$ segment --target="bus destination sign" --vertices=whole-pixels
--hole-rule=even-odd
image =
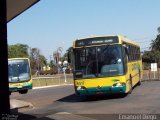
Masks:
[[[76,40],[75,45],[75,47],[80,47],[87,46],[96,45],[105,44],[109,44],[118,43],[118,37],[93,37],[95,38],[90,38],[78,40]]]

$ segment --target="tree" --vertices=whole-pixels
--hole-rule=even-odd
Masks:
[[[152,40],[150,45],[152,46],[150,47],[152,51],[160,51],[160,27],[157,28],[158,34],[155,40]]]
[[[53,67],[57,66],[55,65],[53,60],[52,59],[49,63],[49,67],[53,68]]]
[[[151,47],[150,47],[152,51],[160,51],[160,34],[158,35],[157,36],[155,40],[152,40],[151,45]]]
[[[9,45],[8,48],[8,58],[12,58],[21,57],[29,57],[28,50],[29,46],[28,48],[28,45],[24,44],[17,44],[13,45]]]
[[[55,64],[58,64],[59,61],[61,61],[61,56],[63,48],[61,47],[60,47],[55,51],[53,53],[53,58],[55,62]]]
[[[143,63],[146,63],[144,65],[144,69],[148,69],[150,67],[150,63],[154,63],[154,62],[158,63],[158,67],[160,67],[160,61],[159,63],[160,59],[160,51],[144,51],[142,58]]]
[[[30,51],[30,55],[31,67],[33,71],[38,71],[36,70],[40,71],[42,68],[42,67],[47,65],[47,63],[46,58],[42,55],[41,54],[39,49],[37,48],[31,48]]]
[[[72,47],[69,47],[61,58],[61,61],[63,61],[67,60],[68,62],[68,56],[70,51],[71,53]]]
[[[160,59],[160,51],[144,51],[142,58],[143,62],[148,62],[149,63],[154,62],[158,62]]]
[[[157,28],[158,34],[160,34],[160,27]]]
[[[47,65],[47,61],[44,55],[40,54],[39,56],[39,60],[40,68],[42,68],[42,67]]]

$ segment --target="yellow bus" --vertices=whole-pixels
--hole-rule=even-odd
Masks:
[[[32,88],[32,82],[31,75],[30,60],[27,58],[12,58],[8,59],[8,73],[9,87],[9,91],[12,92],[18,92],[22,94],[26,94],[30,88],[31,90]]]
[[[81,95],[89,95],[106,94],[127,93],[131,93],[133,88],[136,84],[141,84],[142,72],[142,63],[139,44],[130,40],[125,37],[116,35],[112,35],[114,36],[107,36],[91,37],[80,39],[75,40],[73,44],[72,55],[73,70],[74,80],[74,85],[76,94]]]

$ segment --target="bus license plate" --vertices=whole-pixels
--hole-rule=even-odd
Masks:
[[[18,86],[17,88],[22,88],[22,86]]]
[[[97,94],[103,94],[103,92],[99,91],[97,92],[95,93]]]

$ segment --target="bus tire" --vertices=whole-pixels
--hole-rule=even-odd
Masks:
[[[141,73],[139,69],[139,80],[138,84],[140,87],[141,83]]]
[[[27,90],[20,90],[19,93],[21,94],[25,94],[29,91]]]
[[[130,81],[129,79],[130,82],[129,87],[130,85],[130,89],[128,93],[131,94],[133,89],[132,84],[132,77],[130,75]]]

